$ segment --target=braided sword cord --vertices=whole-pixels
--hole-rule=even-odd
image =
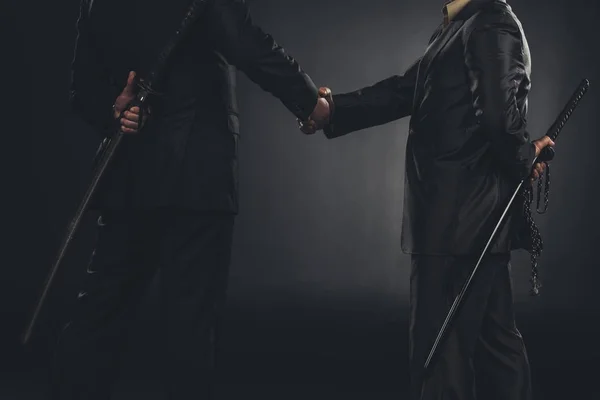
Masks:
[[[535,222],[532,215],[531,208],[534,195],[533,190],[533,186],[529,185],[521,192],[525,199],[523,213],[529,228],[531,243],[530,257],[531,261],[531,276],[530,281],[532,285],[531,294],[535,296],[539,295],[542,284],[539,276],[538,261],[541,255],[543,248],[543,240],[540,231]],[[545,177],[545,183],[542,179],[542,176],[539,176],[537,188],[537,205],[536,210],[538,214],[543,214],[547,211],[549,202],[550,182],[550,167],[546,162]],[[540,205],[543,189],[544,208],[540,210]]]

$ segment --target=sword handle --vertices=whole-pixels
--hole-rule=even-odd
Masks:
[[[554,141],[556,141],[561,131],[575,109],[578,105],[580,101],[589,89],[590,83],[588,79],[583,79],[560,114],[558,116],[553,124],[547,132],[546,135],[550,137]]]
[[[589,88],[591,82],[587,79],[583,79],[563,109],[549,129],[546,134],[551,140],[556,141],[564,126],[579,103]],[[545,147],[540,153],[535,162],[549,162],[555,157],[555,149],[551,147]]]

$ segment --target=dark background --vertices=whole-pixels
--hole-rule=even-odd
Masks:
[[[301,136],[292,117],[283,106],[240,74],[239,97],[242,115],[241,168],[241,215],[237,218],[226,325],[223,398],[258,397],[265,399],[403,399],[407,388],[407,317],[409,258],[399,250],[407,119],[330,141],[321,136]],[[88,218],[58,278],[32,345],[24,350],[17,341],[55,253],[66,224],[87,182],[89,167],[97,144],[95,135],[68,111],[67,94],[78,0],[11,2],[1,29],[9,56],[3,63],[5,100],[3,123],[3,255],[0,283],[0,399],[41,399],[45,367],[56,332],[76,294],[93,242],[93,217]],[[583,76],[590,79],[593,87],[565,129],[553,167],[549,214],[537,218],[547,245],[542,260],[543,296],[534,300],[528,296],[528,255],[516,253],[513,265],[518,322],[527,344],[533,370],[536,399],[599,398],[600,390],[596,383],[600,360],[600,301],[596,290],[599,277],[596,249],[600,245],[596,149],[600,118],[600,61],[595,36],[600,18],[598,1],[516,1],[509,2],[523,23],[532,52],[533,69],[529,116],[530,132],[541,137]],[[424,51],[428,38],[441,18],[442,0],[252,0],[250,6],[256,21],[297,58],[316,83],[343,93],[401,72]],[[159,322],[152,313],[157,300],[151,290],[136,327],[142,338],[130,351],[116,399],[157,399],[154,350],[159,344],[153,330]]]

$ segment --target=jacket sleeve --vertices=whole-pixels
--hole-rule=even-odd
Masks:
[[[81,0],[79,16],[76,23],[77,35],[75,46],[74,55],[71,66],[70,103],[73,110],[87,122],[104,134],[111,126],[112,120],[112,106],[118,94],[118,90],[107,70],[103,66],[102,58],[95,43],[89,20],[90,0]]]
[[[335,138],[356,131],[390,122],[410,115],[413,107],[413,101],[420,58],[402,75],[393,76],[368,87],[355,91],[333,96],[333,112],[330,118],[330,123],[324,129],[325,135],[329,138]]]
[[[214,0],[207,10],[206,22],[209,26],[210,33],[214,39],[216,47],[228,60],[264,90],[274,95],[297,117],[303,120],[307,119],[313,111],[318,99],[318,91],[310,77],[302,70],[297,61],[288,54],[272,37],[254,24],[245,0]]]
[[[485,17],[468,35],[465,42],[465,58],[470,80],[474,108],[483,132],[488,138],[492,152],[498,161],[511,176],[517,180],[523,179],[529,175],[535,154],[535,148],[526,129],[526,119],[518,107],[516,95],[523,84],[529,84],[527,76],[527,67],[523,50],[524,45],[519,27],[507,14],[499,14]]]

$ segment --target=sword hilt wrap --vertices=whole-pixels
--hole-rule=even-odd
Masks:
[[[561,131],[580,101],[587,91],[589,89],[590,83],[588,79],[583,79],[582,81],[554,123],[548,131],[546,135],[553,141],[556,141]],[[535,162],[549,162],[555,157],[555,148],[547,147],[541,151]]]
[[[582,81],[564,108],[555,122],[549,130],[547,134],[553,141],[555,141],[573,112],[578,105],[580,101],[585,94],[589,90],[590,83],[588,79],[583,79]]]

